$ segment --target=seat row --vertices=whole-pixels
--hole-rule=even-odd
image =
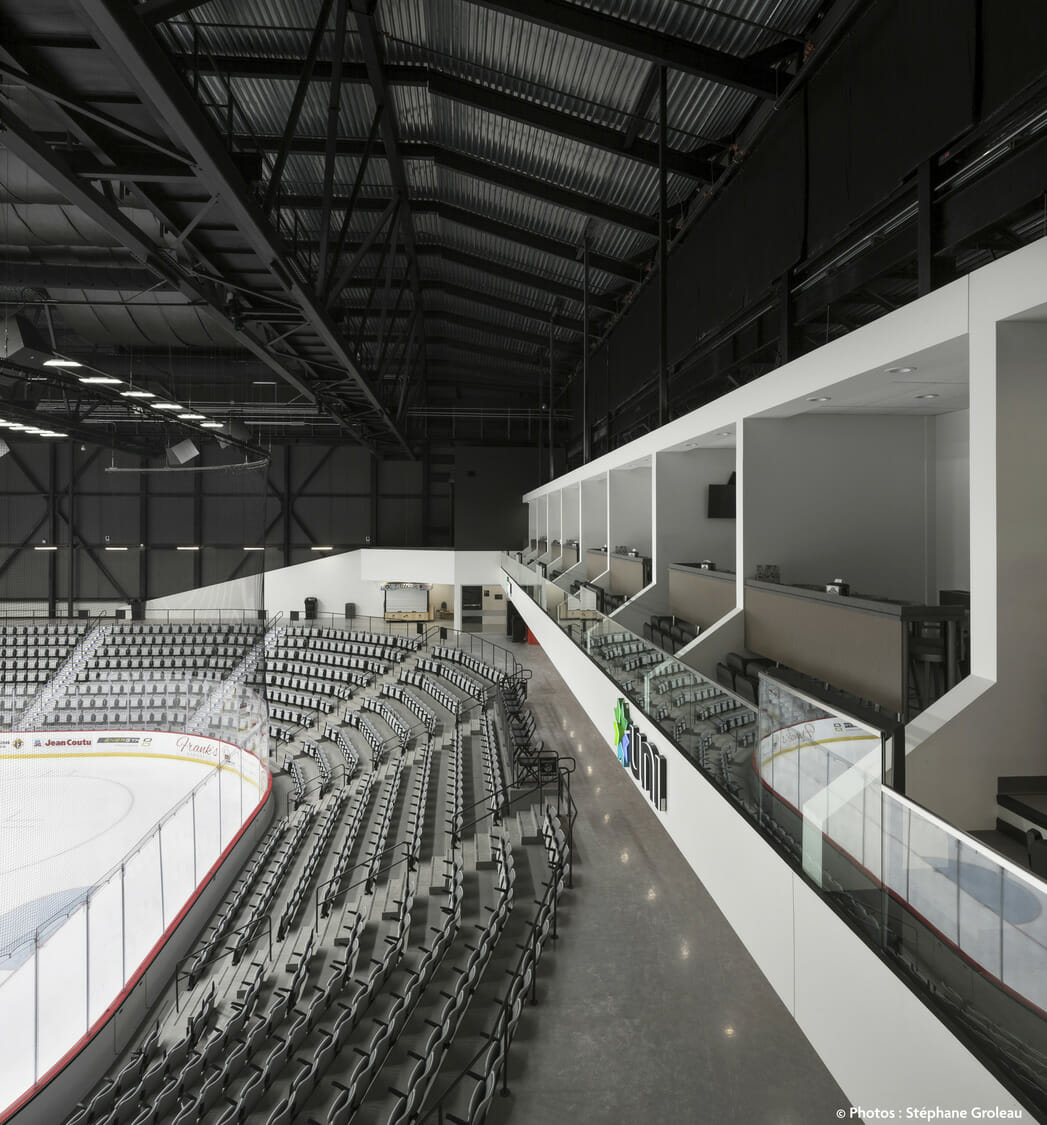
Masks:
[[[322,791],[326,791],[330,787],[332,780],[332,769],[326,754],[320,744],[311,739],[303,738],[299,741],[307,755],[313,759],[317,765],[322,784]]]
[[[257,893],[251,902],[246,921],[237,928],[237,938],[233,948],[234,963],[238,963],[261,930],[263,920],[268,918],[272,906],[293,865],[295,858],[303,845],[315,817],[314,809],[307,808],[298,810],[291,824],[290,831],[277,849],[276,858],[271,869],[262,875]]]
[[[373,697],[363,701],[360,707],[361,711],[370,711],[380,716],[393,732],[400,744],[401,749],[405,750],[411,741],[411,733],[410,729],[401,717],[379,697]]]
[[[315,715],[290,707],[281,705],[269,707],[269,718],[278,722],[288,722],[297,727],[310,728],[315,725],[316,719]]]
[[[225,900],[197,947],[186,963],[186,971],[189,990],[194,988],[203,970],[215,954],[232,925],[235,918],[247,901],[256,883],[269,861],[288,826],[287,817],[278,820],[267,832],[242,873],[230,897]]]
[[[346,738],[337,724],[327,723],[324,729],[324,737],[333,742],[340,750],[345,763],[345,781],[354,777],[359,767],[359,756],[356,750]]]
[[[374,764],[379,765],[384,760],[386,749],[383,739],[370,722],[358,711],[347,709],[344,714],[343,719],[344,724],[360,731],[370,747],[372,752]]]
[[[400,672],[399,683],[421,688],[428,694],[457,721],[465,711],[464,701],[450,693],[430,676],[416,669],[405,669]]]
[[[8,624],[0,625],[0,642],[8,646],[11,642],[31,644],[50,643],[56,638],[67,638],[76,641],[86,633],[88,625],[76,623],[58,623],[50,622],[45,624]]]
[[[383,789],[379,800],[376,823],[372,832],[369,844],[368,878],[371,886],[376,884],[386,862],[385,849],[393,814],[398,798],[404,771],[404,758],[397,759],[390,778]]]
[[[329,640],[318,641],[308,637],[283,637],[277,645],[276,656],[281,659],[292,660],[306,660],[314,664],[331,664],[336,667],[351,668],[367,668],[373,672],[383,673],[391,663],[397,663],[407,655],[403,648],[387,649],[377,645],[355,645]]]
[[[437,725],[436,717],[414,693],[410,691],[400,683],[383,683],[379,692],[380,696],[395,699],[419,718],[430,736],[435,733]]]
[[[699,626],[680,618],[669,615],[653,615],[643,625],[643,637],[667,651],[674,652],[688,644],[698,636],[700,631]]]
[[[456,668],[434,659],[422,658],[417,663],[418,670],[433,675],[441,677],[445,679],[467,695],[479,700],[482,704],[486,705],[489,695],[487,686]]]
[[[296,921],[310,886],[320,866],[326,858],[328,847],[341,818],[342,811],[348,799],[346,791],[340,790],[331,796],[327,807],[321,816],[319,828],[308,851],[305,864],[299,873],[291,889],[277,926],[277,940],[282,941]]]
[[[340,640],[399,648],[410,651],[422,643],[423,638],[412,638],[401,634],[377,633],[358,630],[346,630],[330,627],[312,628],[298,624],[289,626],[285,632],[296,637],[301,635],[321,637],[325,639]]]
[[[343,890],[342,884],[349,869],[349,862],[359,834],[375,783],[375,774],[368,774],[362,779],[354,797],[347,819],[347,830],[338,854],[331,874],[319,898],[320,914],[326,918]],[[344,944],[348,944],[344,933],[339,940]]]
[[[488,794],[488,807],[492,814],[497,815],[505,804],[507,791],[501,753],[499,747],[494,721],[490,714],[485,712],[481,719],[480,731],[482,760],[485,788]]]
[[[350,684],[365,687],[370,685],[374,679],[374,675],[366,671],[326,664],[320,665],[301,660],[289,660],[270,656],[266,661],[266,673],[284,673],[307,679],[314,682],[318,680],[338,685]]]
[[[470,653],[464,650],[447,646],[434,646],[431,651],[434,658],[457,663],[500,686],[507,679],[509,674],[502,670],[481,660]]]
[[[348,682],[333,680],[322,677],[315,677],[299,674],[283,674],[270,671],[265,678],[265,688],[283,688],[303,693],[328,695],[334,698],[344,700],[350,698],[353,689]]]
[[[406,650],[399,647],[337,639],[327,639],[313,635],[285,635],[281,646],[292,652],[304,651],[329,654],[354,655],[369,658],[376,658],[390,663],[403,661],[408,654]]]
[[[269,689],[267,693],[270,702],[287,704],[299,709],[314,710],[326,714],[331,713],[334,708],[334,702],[329,698],[323,695],[318,695],[301,691],[277,687]]]
[[[622,669],[627,672],[633,672],[662,663],[666,660],[666,654],[659,652],[648,651],[628,657],[622,662]]]

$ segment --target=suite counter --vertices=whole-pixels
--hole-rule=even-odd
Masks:
[[[589,580],[595,579],[606,572],[608,568],[608,556],[606,550],[593,548],[589,548],[586,553],[586,579]]]
[[[651,558],[646,556],[610,553],[610,579],[609,588],[612,593],[634,596],[651,582]]]
[[[672,615],[699,626],[703,630],[707,629],[735,608],[737,597],[735,572],[706,570],[699,567],[681,563],[674,563],[669,565],[669,610]]]
[[[904,710],[906,633],[910,607],[903,603],[865,597],[832,595],[820,590],[762,582],[751,579],[745,582],[745,643],[747,648],[895,711]]]

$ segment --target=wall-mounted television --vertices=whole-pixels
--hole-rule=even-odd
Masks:
[[[729,484],[709,484],[708,490],[707,519],[736,519],[736,487],[734,483]]]

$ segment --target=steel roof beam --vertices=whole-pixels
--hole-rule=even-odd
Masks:
[[[656,63],[765,98],[775,98],[785,87],[774,70],[715,49],[692,43],[647,27],[562,0],[471,0],[471,2],[623,53],[648,59]]]
[[[416,247],[414,223],[411,207],[411,195],[399,149],[401,130],[394,99],[391,98],[384,70],[384,59],[373,17],[374,0],[351,0],[362,55],[376,106],[381,107],[379,129],[394,189],[400,197],[401,206],[399,216],[400,232],[407,256],[415,309],[424,310],[419,262]],[[419,325],[420,334],[420,360],[423,372],[425,368],[425,343],[424,320]]]
[[[385,65],[384,72],[388,85],[424,87],[436,96],[502,116],[594,148],[620,155],[657,167],[658,159],[657,144],[638,138],[646,122],[642,115],[649,102],[639,102],[624,130],[543,105],[540,101],[509,93],[429,67],[402,65]],[[257,58],[223,55],[194,57],[182,54],[175,59],[188,72],[270,80],[296,80],[302,71],[302,60],[295,58]],[[669,170],[702,182],[711,182],[709,162],[721,155],[726,146],[714,143],[689,151],[674,147],[669,150],[668,163]],[[366,68],[360,64],[348,64],[343,67],[342,80],[347,83],[368,83]],[[335,69],[330,61],[316,60],[312,76],[319,81],[329,78]]]
[[[311,286],[294,261],[286,255],[280,238],[261,214],[234,160],[208,118],[145,23],[123,0],[77,0],[76,5],[116,65],[125,69],[150,106],[154,108],[181,147],[195,159],[201,179],[211,194],[219,194],[243,235],[290,296],[335,362],[346,372],[355,392],[410,457],[414,455],[407,441],[358,368],[327,312],[315,301]]]
[[[317,401],[317,396],[309,386],[291,372],[271,351],[265,341],[233,323],[224,308],[224,292],[207,281],[191,276],[158,247],[110,201],[73,172],[60,155],[51,151],[0,99],[0,123],[3,145],[64,195],[68,201],[108,232],[156,277],[164,280],[191,299],[204,303],[233,339],[311,401]],[[369,444],[356,427],[339,419],[362,444]]]
[[[550,236],[452,204],[440,201],[414,199],[412,203],[412,212],[418,215],[435,214],[444,220],[527,248],[572,262],[578,261],[578,243]],[[592,251],[590,255],[592,269],[635,283],[642,281],[648,275],[644,264]],[[350,195],[349,199],[338,198],[333,207],[353,201],[355,213],[381,213],[388,205],[388,198],[363,197],[353,200]],[[308,209],[320,209],[321,203],[319,196],[298,196],[299,206]],[[234,246],[226,250],[218,249],[215,254],[242,254],[244,250]],[[204,229],[211,230],[227,229],[223,227],[209,227],[205,224]]]
[[[595,196],[562,187],[545,180],[426,142],[400,142],[399,154],[402,161],[418,160],[433,161],[446,168],[518,193],[532,196],[552,204],[653,236],[657,230],[656,220],[641,212],[619,206]],[[325,138],[299,136],[293,140],[290,151],[318,155],[324,151]],[[365,141],[357,139],[341,139],[335,144],[338,155],[355,156],[365,151]],[[237,138],[246,147],[254,145],[266,151],[280,146],[281,139],[269,136],[249,137]],[[291,207],[299,206],[299,201],[312,197],[290,194],[281,198],[282,204]],[[337,197],[332,203],[336,209],[340,205]]]
[[[172,19],[203,5],[208,0],[144,0],[137,9],[138,15],[147,22],[159,22]]]

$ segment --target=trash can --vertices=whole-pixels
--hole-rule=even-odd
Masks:
[[[307,597],[304,599],[305,609],[305,620],[315,620],[318,615],[318,599],[315,597]]]

